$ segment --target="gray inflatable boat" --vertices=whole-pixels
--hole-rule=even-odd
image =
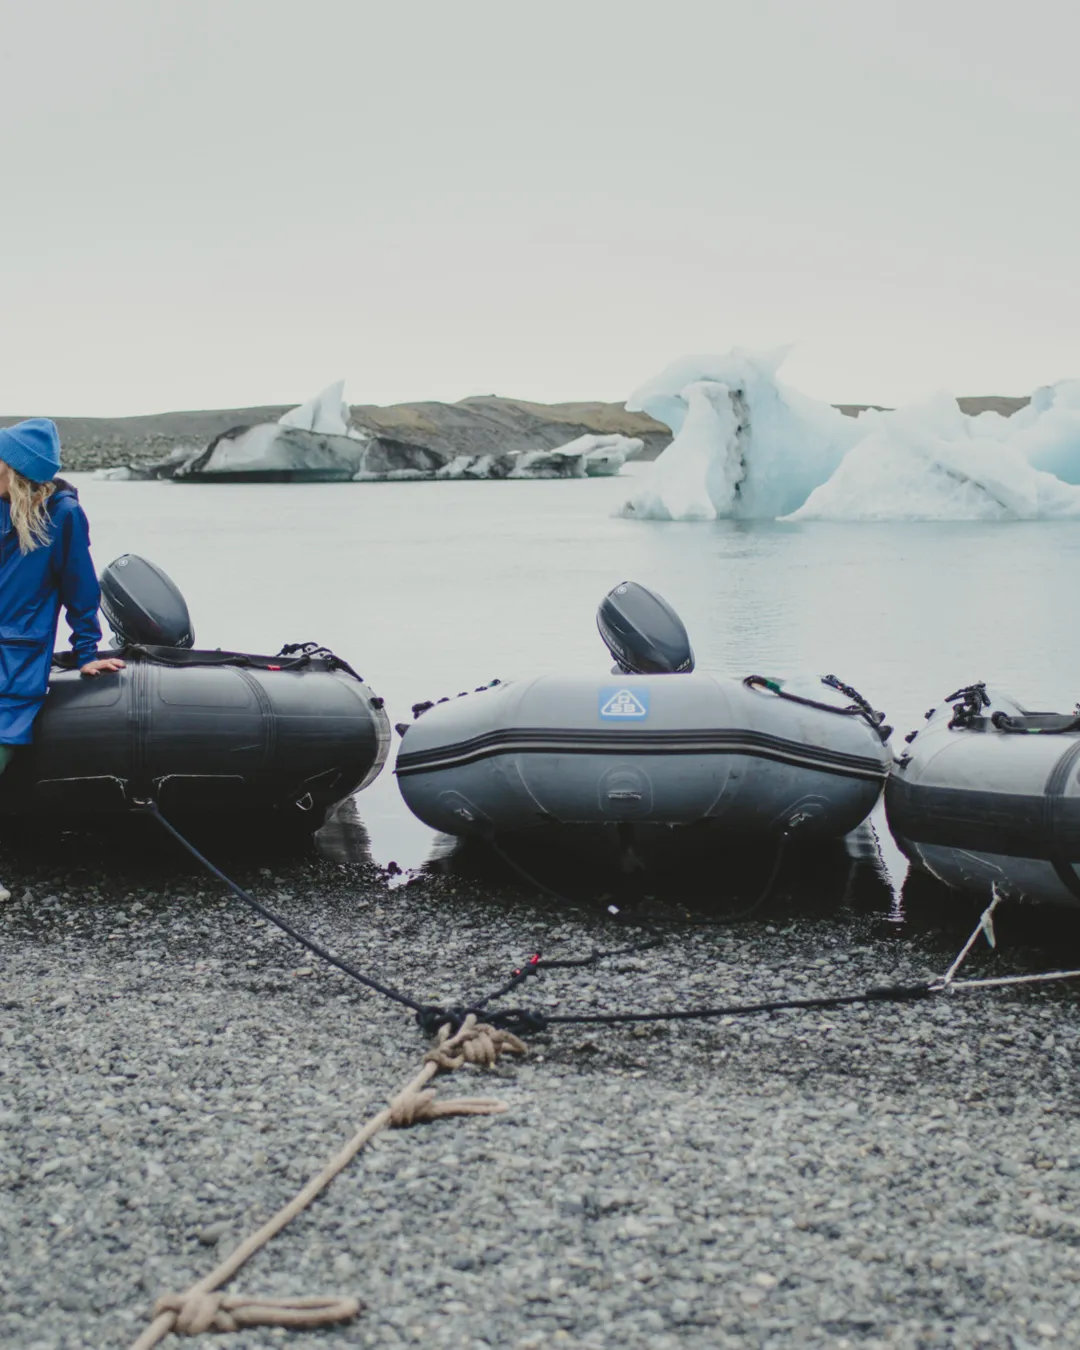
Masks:
[[[909,751],[899,761],[886,790],[886,810],[891,831],[909,861],[952,889],[988,896],[994,887],[1005,896],[1080,908],[1080,715],[1030,712],[1008,696],[980,684],[959,691],[928,715],[924,726],[910,737]]]
[[[875,807],[893,758],[877,731],[858,710],[831,708],[785,695],[773,682],[732,680],[701,673],[678,675],[606,677],[553,675],[501,685],[430,708],[406,732],[395,770],[406,805],[425,823],[448,834],[493,837],[543,834],[553,846],[579,847],[647,864],[679,847],[760,846],[797,831],[801,839],[839,838],[857,827]]]
[[[617,664],[612,675],[549,675],[486,687],[469,695],[414,707],[415,724],[398,728],[405,737],[395,766],[401,793],[413,813],[436,830],[458,836],[575,852],[625,874],[667,866],[768,849],[796,834],[801,841],[837,840],[859,826],[877,802],[892,762],[882,717],[852,689],[830,677],[804,695],[758,676],[736,681],[694,671],[694,657],[683,623],[661,596],[628,581],[605,596],[597,616],[599,631]]]

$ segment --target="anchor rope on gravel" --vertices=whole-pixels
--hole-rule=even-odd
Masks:
[[[475,1002],[448,1006],[422,1003],[362,972],[292,926],[288,921],[262,904],[215,866],[168,821],[154,801],[139,802],[139,809],[152,815],[194,858],[248,906],[313,953],[368,988],[412,1010],[423,1033],[433,1035],[445,1025],[455,1032],[482,1011],[493,1029],[518,1035],[542,1033],[555,1026],[636,1024],[663,1021],[705,1020],[795,1010],[826,1010],[865,1003],[899,1003],[931,998],[949,991],[1047,983],[1080,978],[1080,969],[957,981],[956,974],[982,933],[995,946],[992,916],[1002,899],[995,886],[989,907],[945,975],[911,985],[883,985],[851,993],[694,1008],[581,1014],[548,1014],[532,1008],[489,1009],[491,1004],[545,969],[593,965],[603,959],[647,950],[661,943],[655,936],[635,947],[593,953],[587,957],[545,960],[538,952],[514,972],[504,984]],[[764,892],[740,917],[745,917],[757,910],[771,892],[779,871],[787,838],[785,834]]]
[[[166,1294],[156,1301],[151,1324],[133,1344],[130,1350],[150,1350],[171,1333],[194,1335],[207,1331],[229,1332],[255,1326],[311,1329],[353,1320],[364,1306],[356,1298],[312,1297],[281,1299],[225,1295],[219,1292],[240,1268],[316,1198],[378,1132],[454,1116],[503,1114],[508,1108],[504,1101],[488,1098],[437,1099],[435,1090],[426,1086],[439,1072],[451,1072],[465,1065],[493,1068],[504,1054],[524,1054],[527,1048],[516,1036],[468,1017],[458,1031],[443,1025],[421,1068],[379,1112],[370,1119],[302,1190],[208,1274],[181,1294]]]
[[[180,845],[245,904],[308,950],[366,987],[419,1014],[425,1011],[425,1005],[395,989],[363,973],[350,963],[336,956],[320,943],[300,932],[281,916],[263,905],[212,863],[162,814],[156,802],[151,800],[138,803],[138,809],[142,812],[151,815]]]

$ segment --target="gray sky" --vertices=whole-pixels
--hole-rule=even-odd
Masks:
[[[1080,371],[1080,20],[1073,0],[716,0],[92,0],[0,0],[0,315],[0,411],[105,414],[299,400],[342,375],[354,403],[502,393],[539,399],[619,398],[677,354],[796,342],[783,375],[805,391],[834,400],[898,402],[944,386],[958,393],[1019,393]]]

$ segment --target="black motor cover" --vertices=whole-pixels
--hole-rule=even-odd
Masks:
[[[618,665],[619,671],[626,674],[690,673],[694,668],[694,656],[686,629],[676,612],[662,597],[636,582],[624,582],[614,588],[603,600],[597,611],[597,624],[601,636]]]
[[[193,647],[194,633],[186,601],[173,581],[153,563],[137,555],[128,554],[120,557],[105,568],[100,577],[102,612],[121,645],[149,645],[178,648]]]

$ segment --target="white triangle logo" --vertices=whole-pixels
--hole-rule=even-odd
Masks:
[[[647,709],[634,695],[629,689],[620,689],[601,707],[601,716],[615,718],[642,718],[647,716]]]

